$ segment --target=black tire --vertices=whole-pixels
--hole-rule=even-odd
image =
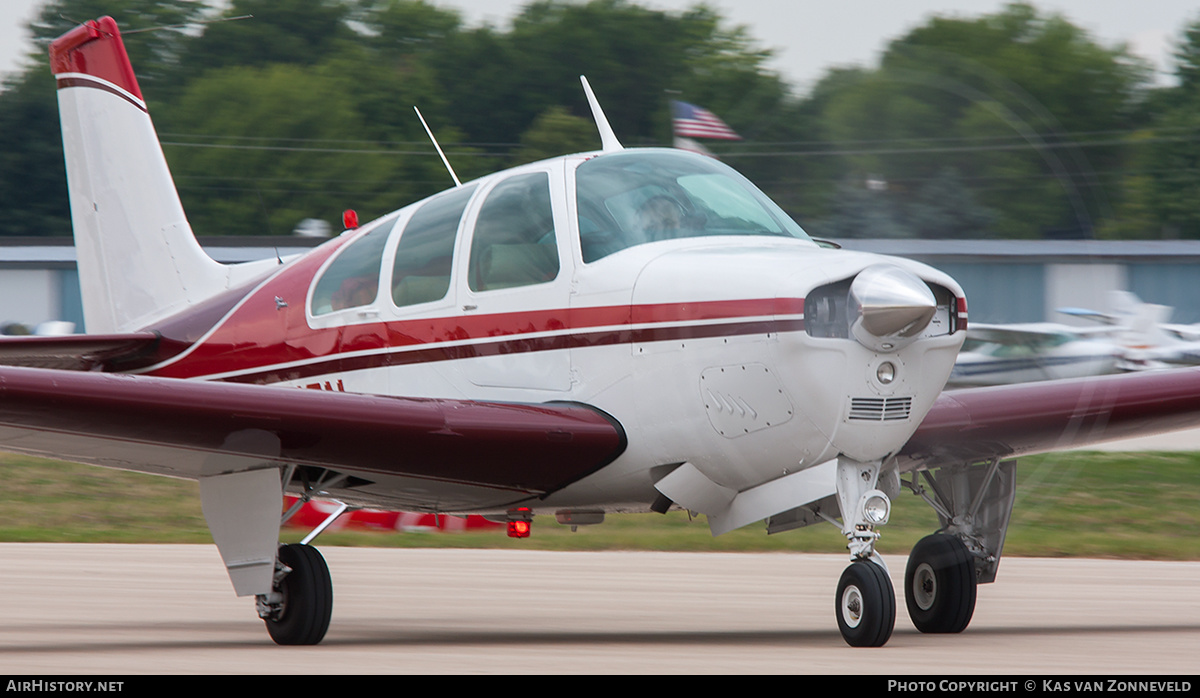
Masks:
[[[977,584],[973,560],[962,541],[952,535],[936,534],[921,539],[914,547],[907,562],[904,582],[907,609],[913,623],[922,633],[961,633],[970,623],[976,602]]]
[[[879,565],[869,561],[856,561],[845,569],[840,579],[835,600],[835,611],[840,632],[847,643],[855,647],[880,647],[887,643],[893,631],[896,612],[896,602],[893,586],[885,570]]]
[[[328,567],[319,551],[309,545],[291,544],[280,546],[278,554],[279,560],[293,571],[285,576],[276,590],[283,594],[282,608],[275,618],[264,619],[267,629],[272,639],[279,645],[315,645],[322,640],[330,624],[333,598],[332,583]]]

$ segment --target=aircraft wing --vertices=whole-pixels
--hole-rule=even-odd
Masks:
[[[1064,341],[1103,338],[1107,338],[1124,328],[1111,326],[1093,327],[1074,327],[1051,323],[995,324],[976,323],[969,326],[967,332],[968,339],[1005,345],[1020,345],[1034,347],[1046,344],[1058,344]]]
[[[110,335],[26,336],[0,338],[0,366],[21,366],[70,370],[89,370],[149,354],[160,341],[159,335],[148,332],[138,333]]]
[[[1057,308],[1057,312],[1070,316],[1084,318],[1108,325],[1115,325],[1121,323],[1125,319],[1112,314],[1083,308],[1067,307]]]
[[[1184,368],[1137,373],[949,391],[943,393],[899,455],[901,470],[908,470],[1076,448],[1109,441],[1200,426],[1200,368]]]
[[[270,464],[308,466],[353,474],[369,492],[373,483],[401,481],[428,493],[491,490],[497,502],[550,493],[607,464],[623,451],[626,439],[620,425],[601,411],[576,403],[516,404],[460,400],[395,398],[283,387],[160,378],[136,375],[0,366],[0,450],[38,455],[191,479]]]
[[[1034,345],[1061,338],[1065,335],[1079,335],[1079,329],[1051,323],[995,324],[974,323],[967,328],[968,339],[1007,345]]]

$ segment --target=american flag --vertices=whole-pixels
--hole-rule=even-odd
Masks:
[[[672,101],[673,123],[674,132],[676,136],[736,140],[741,140],[741,137],[715,115],[707,110],[690,104],[678,101]]]

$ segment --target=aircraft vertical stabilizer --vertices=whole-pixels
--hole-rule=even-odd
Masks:
[[[80,25],[50,44],[51,67],[57,82],[69,192],[87,332],[94,333],[130,331],[210,296],[226,286],[225,267],[211,259],[198,244],[187,221],[156,134],[115,22],[109,16]]]

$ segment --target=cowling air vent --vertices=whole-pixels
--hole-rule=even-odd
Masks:
[[[849,416],[849,420],[882,422],[907,420],[911,413],[912,397],[900,397],[882,398],[872,397],[870,398],[852,398]]]

